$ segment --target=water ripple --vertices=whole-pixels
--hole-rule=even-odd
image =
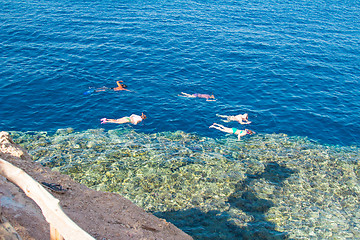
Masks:
[[[155,118],[149,118],[143,130],[153,132],[179,129],[211,136],[219,134],[208,131],[208,125],[217,121],[216,113],[233,114],[248,111],[254,120],[251,127],[258,132],[281,132],[293,135],[307,136],[325,143],[346,145],[359,144],[359,63],[359,10],[356,4],[329,2],[279,2],[271,0],[264,2],[251,2],[221,1],[216,3],[192,1],[158,2],[80,2],[66,1],[61,3],[53,1],[38,3],[33,2],[3,1],[0,16],[0,50],[3,54],[0,67],[0,99],[2,104],[0,126],[3,130],[54,130],[69,126],[82,129],[100,127],[98,119],[105,116],[118,117],[144,111]],[[124,80],[135,94],[108,93],[86,96],[82,95],[89,87],[114,86],[117,80]],[[219,101],[210,104],[203,101],[190,101],[176,97],[180,91],[214,93]]]

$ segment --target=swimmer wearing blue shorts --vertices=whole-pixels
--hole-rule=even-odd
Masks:
[[[220,124],[214,123],[208,128],[214,128],[219,130],[230,134],[234,134],[238,136],[238,140],[240,140],[241,137],[246,135],[248,134],[252,134],[256,133],[248,129],[242,130],[235,128],[229,128],[222,125]]]

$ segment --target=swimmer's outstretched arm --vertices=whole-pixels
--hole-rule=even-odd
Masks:
[[[244,120],[246,121],[244,121],[240,120],[239,123],[243,125],[249,124],[252,122],[250,121]]]

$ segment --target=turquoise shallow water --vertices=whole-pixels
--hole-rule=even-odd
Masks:
[[[59,130],[55,135],[44,132],[11,132],[15,141],[28,149],[34,160],[71,176],[76,180],[96,190],[118,192],[146,210],[173,223],[196,239],[355,239],[360,237],[359,180],[360,175],[359,156],[359,149],[355,147],[324,146],[305,138],[293,137],[283,134],[260,134],[244,139],[240,142],[230,136],[217,139],[186,133],[182,131],[147,134],[138,132],[130,128],[114,130],[95,129],[77,133],[70,129]]]

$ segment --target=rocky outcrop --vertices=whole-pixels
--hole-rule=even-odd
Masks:
[[[90,189],[83,185],[73,181],[70,177],[54,171],[37,163],[32,160],[30,155],[22,148],[14,143],[7,132],[0,132],[0,158],[5,160],[22,169],[33,178],[39,182],[43,182],[59,184],[67,192],[63,193],[51,192],[60,202],[61,207],[66,214],[79,226],[84,230],[97,239],[192,239],[190,236],[183,232],[172,224],[149,213],[137,206],[127,199],[118,194],[112,193],[100,192]],[[3,177],[0,177],[0,198],[1,214],[4,219],[6,218],[22,239],[49,239],[50,231],[49,225],[46,221],[39,207],[16,186]]]

